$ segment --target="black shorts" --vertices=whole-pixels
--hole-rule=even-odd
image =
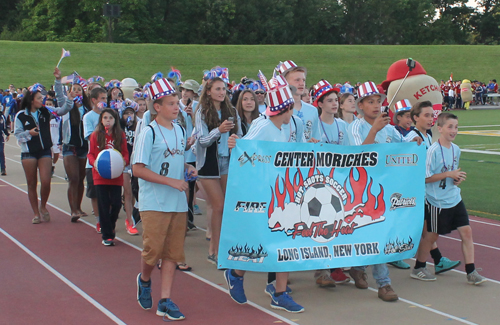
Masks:
[[[48,149],[44,149],[34,153],[27,152],[21,153],[21,160],[28,159],[35,159],[37,160],[43,158],[52,158],[52,153],[50,148]]]
[[[218,148],[217,147],[217,142],[215,142],[206,149],[205,162],[202,168],[198,172],[198,178],[220,178],[219,165],[218,166],[217,152]]]
[[[469,225],[469,221],[468,214],[464,204],[462,200],[455,206],[451,208],[439,208],[432,205],[426,201],[425,208],[425,219],[427,223],[427,231],[435,233],[442,235],[448,234],[460,227]]]
[[[87,185],[86,196],[89,198],[94,199],[92,198],[97,198],[97,195],[93,179],[92,170],[92,168],[86,168],[86,173]]]
[[[66,156],[75,156],[80,159],[87,159],[88,149],[84,147],[77,147],[73,145],[71,145],[63,144],[63,148],[62,150],[64,158]]]

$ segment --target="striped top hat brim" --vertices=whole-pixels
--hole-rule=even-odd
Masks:
[[[379,92],[375,83],[371,81],[367,81],[358,87],[357,94],[358,98],[356,100],[356,109],[359,114],[363,114],[363,112],[359,107],[359,102],[368,97],[373,95],[380,96],[382,102],[386,99],[386,95]]]
[[[317,108],[319,99],[324,96],[332,92],[336,92],[338,94],[340,91],[340,89],[331,85],[329,82],[323,79],[318,82],[313,88],[313,95],[315,99],[313,103],[313,105]]]
[[[395,113],[393,117],[393,121],[396,125],[397,123],[397,116],[406,112],[408,112],[411,110],[412,106],[411,102],[407,99],[403,99],[403,100],[398,101],[394,106]]]
[[[176,89],[169,83],[167,79],[163,78],[161,78],[152,83],[150,87],[147,88],[148,95],[152,100],[156,100],[162,97],[171,95],[175,93]]]

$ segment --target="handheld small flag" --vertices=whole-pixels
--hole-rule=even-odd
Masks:
[[[63,47],[62,50],[62,54],[60,59],[57,65],[58,68],[63,58],[71,56],[70,55],[70,51],[66,51]]]

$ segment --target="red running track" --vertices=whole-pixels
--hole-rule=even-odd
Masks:
[[[500,281],[500,274],[498,271],[500,268],[500,242],[499,238],[500,230],[500,221],[482,218],[474,216],[470,216],[470,224],[472,229],[475,252],[475,266],[482,269],[479,273],[487,278]],[[461,246],[460,238],[458,232],[455,231],[445,236],[441,236],[438,240],[438,245],[443,256],[445,256],[453,260],[461,260],[462,264],[457,269],[465,272],[465,268]]]
[[[161,322],[161,318],[155,315],[160,289],[159,272],[155,270],[152,277],[154,306],[152,310],[146,311],[140,308],[136,300],[136,287],[135,280],[140,268],[140,251],[122,242],[118,241],[115,247],[104,247],[94,229],[82,223],[71,224],[67,215],[48,206],[52,222],[35,225],[31,224],[32,213],[26,194],[9,186],[0,186],[1,205],[0,232],[0,280],[2,284],[0,298],[0,314],[1,324],[111,324],[115,323],[138,324]],[[238,306],[230,298],[228,294],[177,270],[173,293],[173,298],[187,318],[183,323],[198,324],[271,324],[280,320],[249,305]],[[50,266],[60,277],[51,272],[10,239],[9,235]],[[64,278],[88,295],[87,299],[65,283]]]

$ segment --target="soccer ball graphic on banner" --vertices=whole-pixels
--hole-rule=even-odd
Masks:
[[[337,192],[331,187],[324,184],[315,184],[307,189],[301,207],[301,221],[305,223],[309,228],[313,223],[325,221],[324,226],[332,225],[336,220],[344,220],[344,208],[342,200]]]

